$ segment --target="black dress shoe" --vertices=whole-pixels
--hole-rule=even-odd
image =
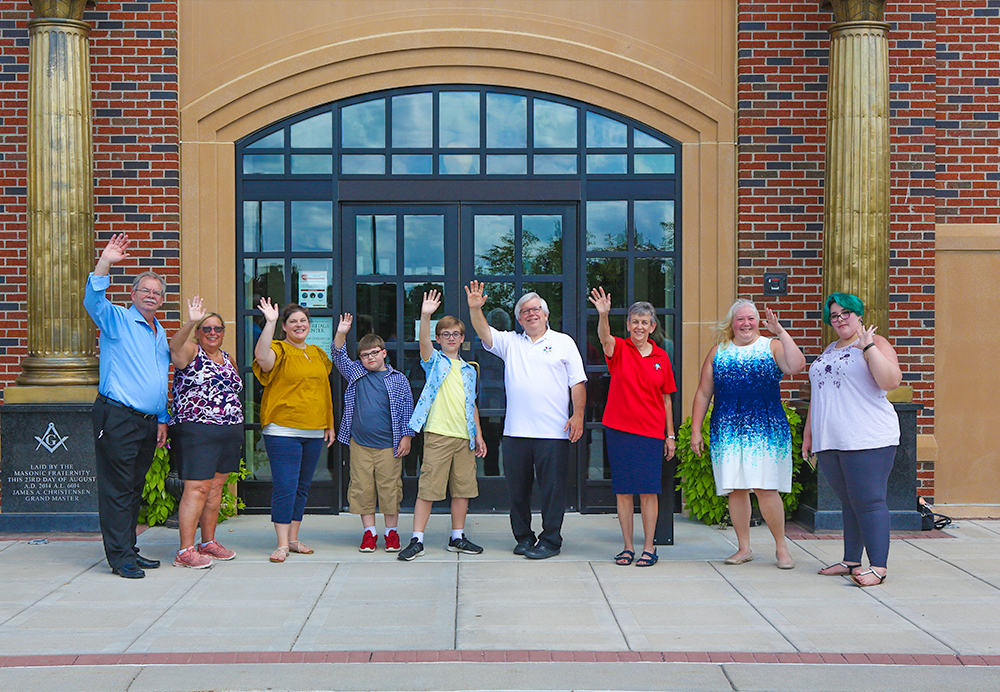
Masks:
[[[161,564],[159,560],[149,559],[142,556],[137,553],[136,558],[136,563],[139,568],[146,569],[153,569],[158,568]]]
[[[525,552],[525,557],[532,559],[546,559],[560,554],[560,548],[554,547],[544,544],[538,544]]]
[[[516,546],[513,550],[513,554],[521,556],[525,555],[528,550],[532,549],[535,545],[535,539],[524,539],[519,541]]]
[[[144,578],[145,573],[136,563],[126,563],[112,570],[114,574],[127,579],[139,579]]]

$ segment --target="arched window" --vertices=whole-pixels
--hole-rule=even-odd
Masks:
[[[588,287],[603,285],[613,296],[612,331],[624,335],[624,315],[630,302],[643,299],[655,305],[662,328],[661,341],[680,372],[675,341],[679,328],[680,149],[677,142],[626,117],[557,96],[497,87],[447,85],[404,89],[359,96],[319,107],[276,123],[237,142],[237,163],[241,328],[240,356],[248,373],[257,332],[254,305],[264,295],[281,304],[298,301],[312,309],[314,342],[329,347],[338,313],[356,313],[358,326],[383,336],[394,366],[404,371],[417,393],[423,383],[415,331],[421,293],[432,285],[445,293],[443,313],[468,318],[462,286],[474,279],[488,282],[489,313],[499,326],[514,326],[513,303],[525,291],[535,290],[549,302],[551,327],[576,337],[590,372],[587,444],[582,445],[572,506],[613,507],[600,423],[606,392],[606,370],[596,335],[597,315],[585,298]],[[478,361],[483,371],[480,403],[485,429],[499,430],[505,406],[500,363],[471,338],[466,358]],[[256,409],[260,387],[247,387],[248,461],[252,467],[263,460]],[[493,497],[488,484],[502,475],[502,452],[488,457],[482,469],[480,506],[506,501],[501,485]],[[338,508],[339,450],[316,480],[332,485],[331,505]],[[404,487],[409,491],[419,463],[419,449],[407,461]]]

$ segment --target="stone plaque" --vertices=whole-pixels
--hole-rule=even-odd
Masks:
[[[90,405],[70,404],[7,404],[0,408],[0,530],[15,531],[95,531],[99,528],[96,468]]]

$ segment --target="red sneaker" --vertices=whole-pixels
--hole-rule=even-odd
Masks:
[[[385,552],[399,552],[401,549],[400,539],[396,530],[389,530],[388,534],[385,537]]]
[[[359,551],[367,553],[375,551],[377,546],[377,535],[365,530]]]
[[[200,553],[193,545],[178,552],[177,553],[172,565],[179,567],[184,567],[196,569],[203,569],[211,567],[213,559],[207,555]]]
[[[198,552],[215,560],[225,561],[232,560],[236,555],[235,551],[225,548],[215,540],[209,542],[200,544],[197,547]]]

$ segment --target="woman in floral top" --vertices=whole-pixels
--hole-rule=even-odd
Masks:
[[[232,560],[237,553],[224,547],[215,540],[222,490],[230,473],[238,470],[242,454],[243,416],[240,398],[243,384],[233,358],[221,348],[225,331],[224,321],[217,313],[205,313],[200,296],[188,301],[189,319],[171,339],[170,352],[175,371],[173,383],[173,415],[170,422],[171,453],[180,478],[185,482],[179,509],[180,547],[173,565],[198,569],[210,567],[214,560]],[[200,522],[202,543],[195,545],[195,533]]]

